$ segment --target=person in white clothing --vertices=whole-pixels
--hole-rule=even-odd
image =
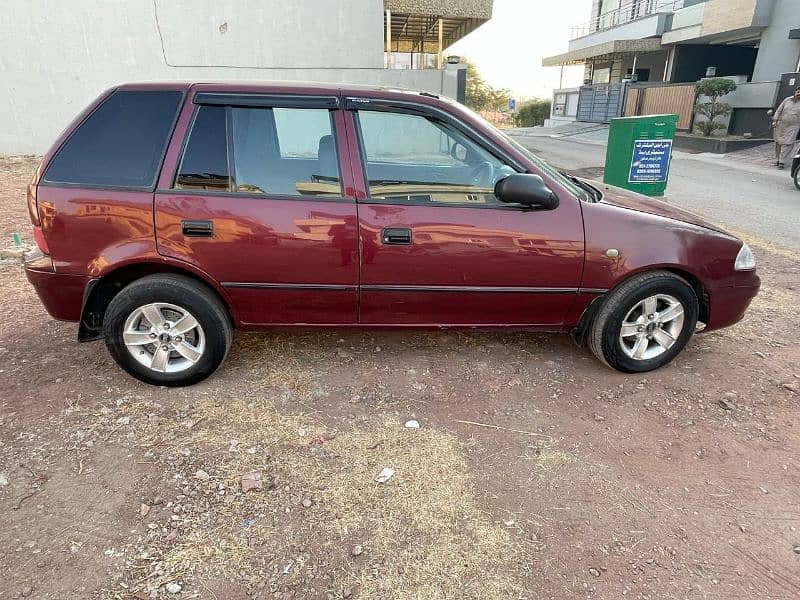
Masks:
[[[774,130],[774,138],[776,143],[777,167],[782,169],[793,157],[793,153],[800,130],[800,86],[795,91],[793,96],[786,98],[780,105],[773,115],[772,126]]]

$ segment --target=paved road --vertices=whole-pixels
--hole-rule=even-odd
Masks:
[[[665,200],[703,216],[725,227],[776,243],[800,252],[800,191],[796,190],[787,172],[769,169],[725,158],[676,153],[671,168],[670,179]],[[515,136],[516,140],[558,168],[570,170],[580,170],[579,174],[598,177],[605,159],[606,146],[560,138]]]

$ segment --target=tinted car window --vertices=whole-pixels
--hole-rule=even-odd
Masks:
[[[225,107],[201,106],[196,114],[179,169],[175,187],[182,189],[203,189],[221,191],[230,191],[230,183],[226,136],[226,111]]]
[[[175,91],[116,91],[91,114],[66,141],[56,154],[47,169],[43,180],[47,182],[116,187],[153,188],[166,145],[181,101],[182,93]]]
[[[339,197],[341,193],[339,170],[330,113],[325,109],[251,108],[231,108],[203,106],[199,110],[189,137],[175,186],[184,189],[212,189],[245,193],[293,196],[306,195]],[[228,148],[232,151],[232,173],[228,172]]]
[[[262,108],[232,108],[232,144],[234,160],[233,190],[240,192],[287,195],[341,196],[341,191],[337,155],[334,140],[330,112],[324,109]]]
[[[361,111],[359,115],[364,148],[370,160],[390,163],[409,164],[457,165],[458,161],[451,155],[451,145],[455,142],[447,132],[426,118],[416,115],[397,113]]]
[[[323,137],[332,133],[330,115],[327,110],[307,109],[273,108],[274,119],[281,157],[312,158],[317,158],[319,140]]]
[[[371,111],[359,111],[358,116],[361,141],[368,181],[370,197],[374,199],[401,200],[439,204],[491,204],[499,202],[494,194],[494,184],[515,171],[480,146],[457,131],[442,123],[417,115]]]

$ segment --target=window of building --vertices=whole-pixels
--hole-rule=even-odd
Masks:
[[[183,93],[176,91],[149,91],[116,91],[95,110],[62,145],[49,165],[44,176],[44,182],[110,187],[153,188]]]
[[[608,84],[610,81],[611,67],[607,67],[605,68],[598,68],[593,71],[592,80],[592,84]]]
[[[515,171],[480,146],[446,125],[419,115],[361,110],[358,115],[360,133],[371,199],[412,201],[439,204],[493,204],[499,202],[494,194],[494,184]]]

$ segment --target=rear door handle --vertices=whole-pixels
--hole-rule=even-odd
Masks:
[[[412,242],[412,234],[411,229],[405,228],[386,228],[381,231],[381,240],[384,245],[410,245]]]
[[[182,234],[186,237],[213,237],[213,223],[210,221],[197,220],[199,221],[189,220],[182,220]]]

